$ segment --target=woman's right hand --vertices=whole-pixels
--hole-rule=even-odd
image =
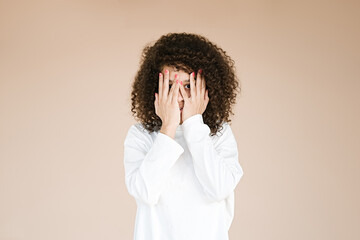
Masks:
[[[179,83],[176,83],[176,80],[178,80],[178,75],[175,75],[175,79],[169,92],[169,79],[170,73],[166,68],[164,76],[161,72],[159,75],[159,90],[157,95],[155,92],[155,99],[154,103],[155,107],[155,111],[162,121],[162,128],[166,128],[175,129],[180,123],[180,111],[178,101],[177,102],[179,91]]]

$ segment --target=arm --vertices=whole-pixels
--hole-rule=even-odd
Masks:
[[[243,174],[243,171],[238,161],[238,155],[237,144],[230,127],[229,123],[224,123],[222,131],[221,130],[222,135],[217,138],[214,142],[209,135],[210,133],[210,129],[207,125],[203,123],[203,119],[201,114],[197,114],[190,117],[183,122],[184,136],[193,159],[195,173],[200,183],[203,187],[205,194],[211,199],[217,201],[225,199],[235,188]]]
[[[146,137],[146,132],[133,125],[130,128],[124,142],[124,156],[125,178],[126,186],[130,195],[148,204],[156,204],[165,186],[169,171],[176,161],[185,150],[174,139],[163,133],[159,132],[153,143],[150,139]]]

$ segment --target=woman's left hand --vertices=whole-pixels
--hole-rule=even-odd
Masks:
[[[190,74],[190,80],[191,96],[189,97],[182,84],[180,84],[180,90],[184,99],[184,106],[182,112],[182,122],[183,122],[188,118],[194,115],[199,114],[203,114],[206,108],[209,101],[208,92],[208,90],[206,90],[206,85],[204,77],[201,70],[199,70],[197,74],[196,84],[195,86],[195,81],[194,79],[195,73]]]

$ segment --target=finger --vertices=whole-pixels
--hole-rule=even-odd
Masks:
[[[156,93],[155,93],[155,98],[154,102],[155,110],[158,106],[158,100],[159,102],[158,98],[158,94]]]
[[[163,84],[163,98],[166,99],[167,99],[169,92],[169,70],[165,69],[165,72]]]
[[[206,91],[206,95],[205,102],[205,106],[207,106],[209,102],[208,91],[207,89]]]
[[[163,87],[163,74],[161,73],[159,73],[159,87],[158,91],[159,95],[159,99],[162,99],[163,93],[162,95]]]
[[[180,84],[179,88],[180,88],[181,93],[184,99],[184,102],[187,102],[189,97],[187,93],[184,88],[183,84]]]
[[[179,91],[180,82],[179,84],[178,76],[176,79],[177,82],[173,84],[175,84],[174,92],[175,91],[173,94],[173,103],[176,102],[177,102]]]
[[[193,72],[190,76],[190,84],[191,96],[196,96],[195,79],[194,80],[195,74],[195,72]]]
[[[202,84],[201,81],[201,77],[202,79],[201,74],[201,69],[200,69],[197,74],[196,85],[196,96],[200,96],[200,89]]]
[[[205,95],[205,101],[208,102],[209,101],[208,90],[206,90]]]
[[[168,95],[168,98],[171,103],[172,99],[172,98],[174,94],[174,91],[176,87],[176,80],[175,80],[174,80]],[[175,74],[175,79],[177,78],[177,74]]]
[[[200,94],[204,99],[205,97],[205,95],[206,85],[204,76],[202,76],[201,81],[201,87]]]
[[[155,114],[158,115],[158,95],[159,94],[155,93],[154,108],[155,106]]]

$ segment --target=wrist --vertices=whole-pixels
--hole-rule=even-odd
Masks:
[[[160,132],[164,134],[170,136],[168,137],[174,138],[175,136],[177,126],[176,128],[176,126],[162,125],[161,130],[160,128]]]

